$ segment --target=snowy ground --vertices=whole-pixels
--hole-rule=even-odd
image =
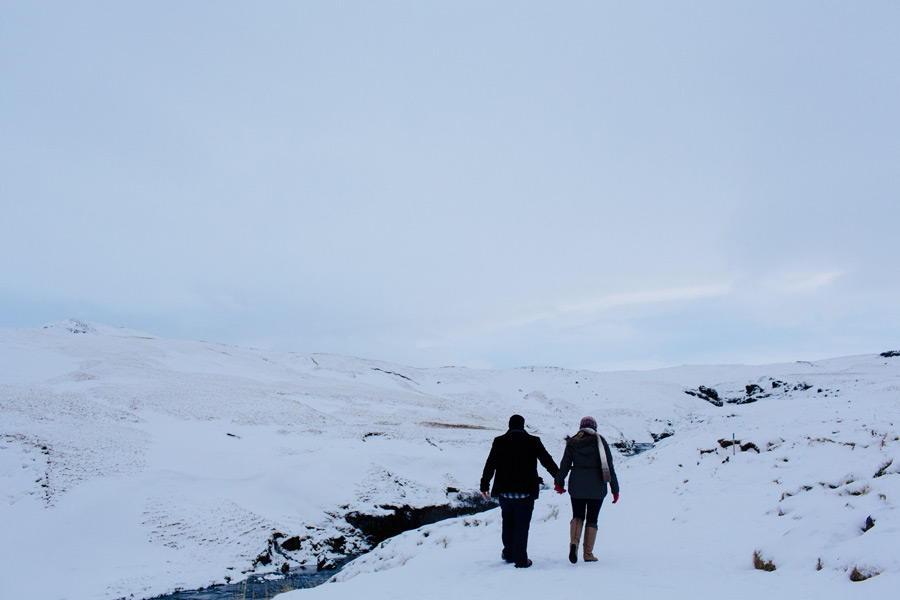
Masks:
[[[547,368],[483,371],[454,368],[424,370],[347,357],[274,353],[201,342],[161,340],[135,332],[69,321],[34,330],[0,330],[0,597],[57,600],[144,598],[181,588],[190,589],[289,564],[309,564],[366,547],[342,516],[353,510],[377,515],[383,504],[421,506],[452,501],[448,488],[474,491],[492,438],[503,432],[509,414],[519,411],[557,460],[580,417],[591,413],[610,442],[648,442],[665,435],[651,451],[633,457],[615,456],[623,498],[601,512],[599,563],[570,565],[566,559],[569,500],[546,490],[538,501],[531,536],[532,569],[515,569],[499,561],[499,511],[444,521],[394,538],[344,568],[332,583],[278,598],[354,597],[405,598],[427,592],[434,597],[516,591],[529,595],[567,593],[573,585],[598,586],[603,593],[680,598],[760,597],[893,598],[900,579],[900,459],[900,357],[864,356],[785,365],[689,367],[648,372],[596,373]],[[253,562],[277,540],[300,539],[300,549],[273,555],[268,567]],[[777,567],[773,573],[753,569],[754,550]],[[696,395],[701,385],[717,389],[722,407]],[[747,449],[721,447],[733,434]],[[873,578],[851,583],[853,569]],[[868,517],[876,524],[863,533]]]

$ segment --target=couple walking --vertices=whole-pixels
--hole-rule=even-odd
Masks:
[[[541,480],[537,472],[537,461],[554,477],[554,488],[560,494],[565,493],[565,481],[568,474],[573,517],[570,523],[569,561],[576,564],[579,544],[584,530],[583,558],[585,562],[597,561],[593,549],[597,534],[598,515],[609,484],[613,497],[613,503],[618,502],[619,490],[610,449],[605,439],[597,433],[597,422],[591,417],[583,417],[576,435],[567,437],[563,457],[558,467],[539,439],[524,430],[524,417],[514,414],[509,420],[509,431],[495,438],[483,471],[480,487],[482,495],[487,500],[490,480],[495,479],[491,495],[499,498],[502,517],[502,558],[520,568],[531,567],[532,562],[527,555],[527,542],[534,501],[537,497]]]

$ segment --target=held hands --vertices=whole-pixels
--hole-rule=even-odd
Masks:
[[[558,494],[562,494],[566,492],[566,491],[562,486],[558,484],[554,484],[554,489]]]
[[[617,493],[613,494],[613,499],[612,503],[615,504],[619,499],[619,495],[620,494]]]

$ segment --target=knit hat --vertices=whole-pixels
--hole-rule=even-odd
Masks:
[[[520,430],[524,429],[524,425],[525,421],[521,415],[515,414],[510,417],[509,422],[509,428],[511,429]]]
[[[587,416],[582,418],[579,426],[580,429],[588,428],[596,431],[597,427],[597,422],[593,417]]]

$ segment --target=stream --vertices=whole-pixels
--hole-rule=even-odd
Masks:
[[[320,585],[336,574],[342,566],[356,557],[349,557],[336,563],[335,568],[320,571],[313,567],[301,567],[293,569],[286,574],[275,574],[253,575],[244,580],[237,583],[219,584],[196,590],[180,591],[165,595],[155,597],[151,600],[268,600],[281,593],[298,589],[310,588]]]
[[[325,582],[337,573],[347,563],[358,556],[351,555],[336,559],[328,559],[329,568],[319,570],[315,567],[300,567],[292,569],[285,574],[255,574],[237,583],[219,584],[195,590],[183,590],[156,597],[150,600],[268,600],[281,593],[293,590],[315,587]],[[447,493],[453,493],[458,501],[454,504],[419,507],[385,505],[380,508],[393,511],[384,515],[370,515],[353,512],[346,514],[345,519],[365,536],[373,547],[382,541],[406,531],[449,518],[481,512],[496,507],[496,502],[483,500],[479,494],[459,493],[451,488]]]
[[[356,556],[348,556],[331,561],[335,567],[321,570],[314,567],[299,567],[282,574],[276,573],[253,575],[237,583],[218,584],[196,590],[177,591],[167,595],[157,596],[149,600],[269,600],[278,594],[293,590],[315,587],[327,581]],[[454,494],[458,502],[453,504],[428,506],[419,508],[407,506],[384,506],[380,508],[393,510],[392,514],[378,516],[352,512],[345,515],[345,520],[365,535],[373,547],[382,541],[406,531],[449,518],[482,512],[498,506],[495,501],[484,501],[478,493],[463,493],[448,487],[448,494]],[[667,433],[659,436],[654,435],[654,443],[638,443],[632,440],[611,444],[623,455],[632,456],[654,448],[655,442],[672,434]]]

